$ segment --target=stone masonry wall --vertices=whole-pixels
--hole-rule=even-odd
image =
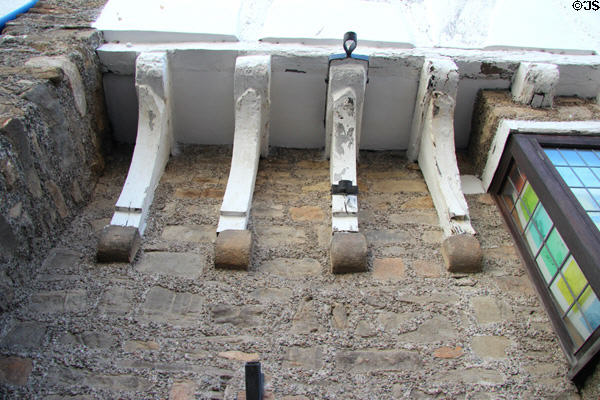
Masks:
[[[26,14],[8,23],[0,36],[0,312],[18,300],[19,294],[15,289],[32,276],[39,265],[39,256],[46,252],[88,199],[98,176],[104,166],[102,148],[109,129],[105,113],[101,74],[95,50],[101,42],[101,35],[90,27],[104,1],[62,1],[42,0]]]
[[[481,175],[487,159],[490,146],[501,119],[512,119],[546,121],[570,121],[600,119],[600,106],[596,101],[570,97],[555,97],[553,108],[547,109],[533,108],[527,105],[523,105],[513,102],[509,91],[484,90],[479,92],[475,105],[469,147],[469,155],[472,161],[477,175]]]

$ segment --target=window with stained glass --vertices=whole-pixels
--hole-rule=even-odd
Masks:
[[[509,141],[492,187],[498,197],[499,205],[526,263],[533,281],[547,310],[571,365],[571,376],[576,377],[600,351],[600,218],[600,138],[563,137],[540,135],[514,134]]]

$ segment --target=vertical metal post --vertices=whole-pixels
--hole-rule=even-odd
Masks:
[[[246,400],[262,400],[264,392],[264,375],[261,371],[261,366],[260,362],[247,362],[245,365],[245,373],[246,395]]]

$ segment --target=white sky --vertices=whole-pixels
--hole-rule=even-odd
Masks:
[[[236,36],[240,41],[254,41],[268,37],[275,41],[288,41],[299,38],[320,41],[339,40],[346,30],[356,30],[359,39],[383,42],[409,43],[416,47],[438,47],[483,48],[490,46],[583,50],[594,50],[600,54],[600,11],[573,10],[573,0],[220,0],[216,2],[205,0],[110,0],[96,24],[100,30],[152,30]]]

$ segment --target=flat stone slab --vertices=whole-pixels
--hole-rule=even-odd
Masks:
[[[309,258],[301,259],[277,258],[266,262],[261,265],[260,271],[276,275],[285,278],[299,278],[305,276],[313,276],[319,274],[321,270],[321,265],[317,260]]]
[[[135,269],[140,272],[147,273],[156,273],[184,278],[197,279],[203,272],[206,261],[203,257],[197,254],[191,253],[157,252],[149,252],[144,254],[142,260],[136,265]]]
[[[332,273],[340,273],[363,272],[367,271],[367,242],[366,238],[362,233],[354,232],[335,232],[332,238],[330,254]]]
[[[226,230],[219,233],[215,243],[215,268],[248,270],[251,260],[253,240],[252,239],[252,233],[248,230]]]
[[[109,225],[103,229],[98,245],[96,257],[98,262],[132,262],[140,247],[141,241],[141,237],[137,228],[113,225]]]

